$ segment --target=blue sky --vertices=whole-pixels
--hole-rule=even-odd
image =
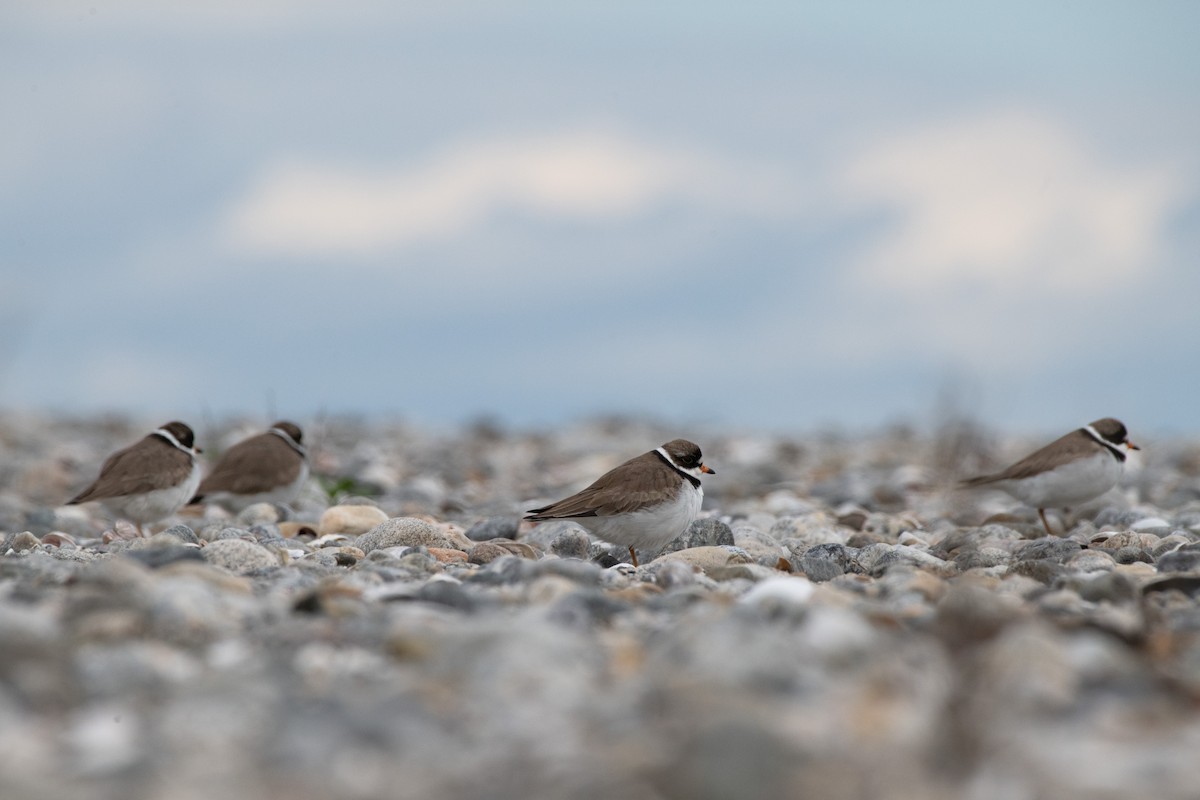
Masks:
[[[1200,145],[1200,6],[1190,3],[965,3],[631,4],[312,3],[253,0],[175,7],[147,0],[5,4],[0,23],[0,407],[190,417],[206,413],[283,413],[302,418],[321,410],[395,414],[437,425],[488,415],[519,425],[546,425],[604,412],[645,412],[661,419],[796,430],[926,418],[946,384],[964,387],[974,411],[1000,428],[1056,430],[1104,415],[1120,415],[1133,430],[1197,432],[1200,385]]]

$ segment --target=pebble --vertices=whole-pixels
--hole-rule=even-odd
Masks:
[[[466,536],[471,540],[477,542],[482,542],[498,538],[517,540],[520,521],[515,517],[494,517],[482,521],[470,527],[466,532]]]
[[[732,565],[749,564],[753,562],[752,557],[745,551],[734,546],[703,546],[665,554],[651,563],[656,564],[664,560],[676,560],[697,568],[708,574],[716,569]]]
[[[269,550],[255,543],[236,538],[231,538],[211,542],[201,550],[203,557],[208,563],[226,570],[232,573],[242,575],[269,568],[281,566],[279,558]]]
[[[331,507],[323,512],[316,529],[319,536],[337,533],[354,536],[367,533],[388,520],[386,513],[373,505],[353,505],[344,504]]]
[[[1164,573],[1195,572],[1200,571],[1200,548],[1194,549],[1190,545],[1162,554],[1156,562],[1159,572]]]
[[[285,515],[281,513],[281,508],[271,503],[262,502],[250,505],[240,511],[235,518],[238,524],[247,527],[252,527],[258,524],[269,523],[274,524],[285,520]]]
[[[854,553],[843,544],[834,543],[825,543],[808,548],[799,560],[800,567],[804,573],[811,581],[819,583],[830,580],[851,570],[855,563]]]
[[[731,546],[735,544],[734,532],[727,523],[713,517],[701,517],[694,520],[685,531],[666,545],[659,555],[697,547],[716,546]]]
[[[288,538],[299,538],[303,537],[318,538],[317,525],[308,522],[292,521],[280,521],[277,526],[281,536]],[[345,534],[325,534],[328,535],[347,535]]]
[[[587,533],[580,529],[573,528],[561,531],[550,543],[549,550],[560,557],[565,558],[588,559],[589,551],[591,544],[591,539]]]
[[[430,523],[422,519],[409,517],[400,517],[386,520],[356,538],[355,545],[367,554],[376,549],[400,546],[419,546],[449,549],[455,549],[449,538]]]

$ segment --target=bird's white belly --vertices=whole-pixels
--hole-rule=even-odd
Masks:
[[[1046,473],[1019,480],[1011,480],[997,486],[1031,506],[1038,508],[1067,507],[1093,499],[1115,486],[1122,473],[1123,465],[1107,451],[1064,465]]]
[[[664,503],[646,510],[610,516],[576,518],[577,522],[600,538],[611,543],[639,549],[655,549],[660,548],[685,531],[698,514],[702,503],[703,491],[689,483],[682,488],[674,501]]]
[[[115,515],[140,525],[159,520],[176,512],[195,494],[201,479],[201,469],[198,463],[194,463],[191,474],[184,482],[175,487],[156,490],[142,494],[122,496],[104,499],[101,503]]]

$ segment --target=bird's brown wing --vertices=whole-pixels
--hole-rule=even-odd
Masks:
[[[650,452],[629,461],[603,475],[592,484],[578,493],[548,506],[530,511],[526,519],[537,520],[582,517],[605,516],[636,511],[662,501],[663,494],[675,487],[680,478],[656,453]]]
[[[275,433],[263,433],[237,443],[224,453],[212,470],[202,481],[197,491],[197,495],[219,492],[247,495],[264,493],[295,480],[302,469],[303,457]]]
[[[1007,480],[1027,478],[1050,469],[1056,468],[1079,458],[1092,455],[1099,446],[1083,429],[1076,429],[1034,452],[1000,472],[976,477],[963,482],[963,486],[980,486]]]
[[[96,480],[67,504],[74,504],[147,492],[181,483],[192,472],[192,460],[176,447],[155,436],[149,436],[130,446],[114,453],[106,459]]]

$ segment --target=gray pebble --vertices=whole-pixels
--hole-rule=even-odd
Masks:
[[[1121,548],[1114,553],[1114,559],[1119,564],[1127,564],[1140,562],[1154,564],[1154,558],[1149,551],[1142,548],[1129,546]]]
[[[549,618],[558,624],[583,630],[587,630],[597,626],[609,624],[617,615],[628,610],[631,606],[626,602],[616,599],[597,589],[583,589],[566,595],[555,602],[548,612]]]
[[[735,541],[733,530],[725,523],[714,517],[705,517],[693,520],[685,531],[667,544],[659,554],[647,554],[646,561],[651,561],[659,555],[696,547],[711,546],[734,545]]]
[[[666,590],[694,585],[697,580],[697,571],[695,567],[679,560],[667,559],[653,564],[649,569],[655,580],[656,585]]]
[[[971,548],[962,548],[955,556],[954,561],[960,570],[979,568],[988,568],[1006,565],[1011,562],[1012,556],[1008,551],[995,547],[985,547]]]
[[[474,525],[466,531],[466,536],[473,541],[482,542],[497,538],[516,539],[518,534],[519,524],[519,519],[515,517],[492,517]]]
[[[850,571],[854,562],[854,553],[844,545],[833,543],[817,545],[808,549],[800,559],[799,564],[800,568],[809,579],[815,582],[824,582]]]
[[[195,544],[199,544],[200,540],[192,528],[186,525],[178,524],[167,528],[161,533],[172,536],[184,543]]]
[[[433,603],[469,613],[475,610],[479,604],[477,600],[460,585],[454,581],[437,579],[426,582],[416,593],[415,599],[426,602]]]
[[[1015,551],[1014,556],[1017,561],[1031,561],[1047,559],[1052,559],[1061,563],[1080,551],[1082,547],[1079,542],[1055,537],[1044,537],[1021,546]]]
[[[1111,572],[1096,578],[1080,583],[1077,587],[1078,594],[1085,600],[1093,602],[1107,601],[1112,602],[1130,602],[1136,600],[1138,596],[1138,585],[1128,576],[1119,572]]]
[[[536,573],[535,562],[510,555],[494,558],[474,574],[466,578],[467,582],[489,585],[498,585],[520,583],[527,581]]]
[[[1050,558],[1017,561],[1009,567],[1009,574],[1018,575],[1028,577],[1047,585],[1053,584],[1057,579],[1066,573],[1066,568],[1056,559]]]
[[[356,539],[354,544],[367,554],[376,549],[399,546],[422,546],[454,549],[454,545],[444,534],[431,524],[423,520],[409,517],[400,517],[387,520]]]
[[[558,534],[550,544],[550,552],[564,558],[588,559],[592,539],[582,529],[568,529]]]
[[[1194,545],[1184,545],[1178,549],[1164,554],[1157,559],[1157,567],[1160,573],[1177,572],[1189,572],[1200,571],[1200,549],[1196,549]]]
[[[287,519],[286,513],[281,513],[281,508],[271,503],[262,502],[249,505],[236,515],[236,520],[238,524],[249,528],[261,524],[273,524]]]
[[[280,566],[280,560],[275,554],[260,545],[238,538],[229,538],[211,542],[201,550],[206,561],[213,565],[238,574],[247,574],[255,571]]]
[[[131,558],[152,569],[159,568],[166,565],[183,561],[204,561],[205,557],[199,548],[177,545],[173,546],[161,546],[145,548],[128,548],[122,553],[123,557]]]

